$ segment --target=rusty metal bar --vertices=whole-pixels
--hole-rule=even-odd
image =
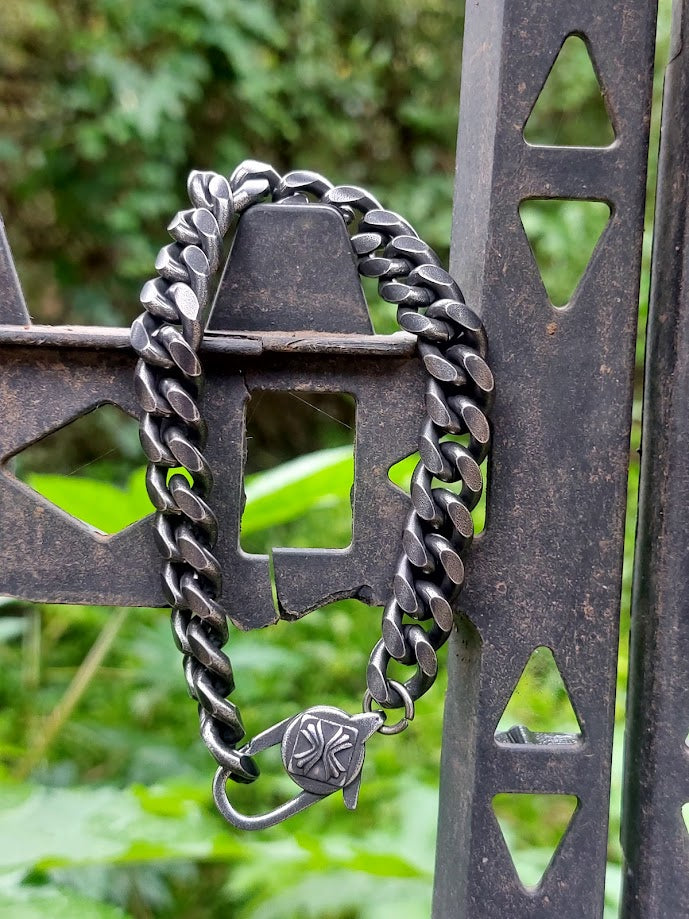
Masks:
[[[434,911],[436,919],[494,919],[550,916],[589,919],[602,916],[604,888],[625,507],[656,9],[649,0],[579,0],[477,0],[467,5],[451,265],[471,304],[478,306],[488,330],[497,390],[487,526],[470,556],[462,608],[465,614],[451,648],[444,736]],[[615,144],[601,150],[536,148],[523,141],[523,128],[565,39],[573,33],[586,40],[616,134]],[[606,201],[612,217],[567,308],[555,309],[548,300],[518,215],[519,202],[531,197]],[[493,735],[530,653],[540,645],[552,648],[583,732],[579,743],[499,744]],[[528,792],[577,795],[578,807],[541,883],[531,891],[521,885],[491,806],[495,794]]]
[[[308,331],[293,333],[274,332],[256,333],[224,332],[210,329],[201,346],[201,351],[210,354],[243,355],[270,353],[308,353],[362,355],[397,358],[401,356],[413,357],[416,348],[415,337],[401,331],[392,335],[336,334]],[[0,346],[25,346],[43,348],[72,348],[92,350],[115,349],[132,351],[129,340],[129,329],[104,327],[28,325],[0,325]]]
[[[674,12],[672,47],[665,83],[645,375],[640,496],[635,565],[625,761],[623,840],[626,862],[622,913],[626,919],[664,919],[688,915],[689,906],[689,834],[682,817],[682,807],[689,802],[689,751],[686,741],[689,730],[689,569],[688,509],[689,505],[689,299],[688,278],[689,156],[689,50],[686,46],[689,12],[689,0],[676,0]]]

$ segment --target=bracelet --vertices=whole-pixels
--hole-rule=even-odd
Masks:
[[[298,170],[282,176],[266,164],[246,160],[227,178],[216,173],[192,171],[187,184],[192,207],[177,213],[168,228],[174,242],[162,248],[155,262],[157,277],[144,285],[140,299],[145,311],[131,324],[131,343],[138,355],[134,382],[141,411],[140,439],[148,461],[146,487],[155,512],[154,534],[161,557],[164,594],[171,607],[173,637],[182,654],[188,691],[199,706],[201,735],[218,765],[212,789],[219,811],[231,824],[247,830],[270,827],[341,788],[346,807],[356,807],[366,742],[374,733],[399,734],[414,717],[415,702],[432,686],[438,671],[437,652],[452,632],[455,602],[465,577],[462,556],[474,537],[472,511],[483,493],[482,464],[490,445],[489,413],[494,393],[493,376],[486,362],[487,340],[480,318],[466,304],[459,288],[433,251],[401,216],[383,208],[371,194],[356,186],[335,186],[316,173]],[[257,203],[285,201],[307,205],[313,201],[335,208],[347,225],[359,275],[378,279],[380,297],[396,306],[399,327],[417,337],[418,354],[428,374],[425,398],[426,417],[419,433],[420,460],[411,476],[411,508],[403,530],[400,557],[382,620],[382,636],[372,651],[367,668],[363,712],[352,716],[331,706],[316,706],[273,726],[239,748],[245,732],[237,706],[228,698],[234,688],[231,663],[223,648],[228,639],[227,615],[221,603],[222,573],[214,552],[218,527],[210,502],[214,478],[204,455],[206,428],[198,403],[203,371],[198,354],[212,305],[211,283],[221,266],[223,242],[236,217]],[[302,791],[285,804],[262,816],[240,814],[227,799],[227,780],[250,784],[260,775],[253,756],[279,743],[285,770]],[[386,675],[391,659],[415,669],[403,684]],[[403,708],[403,717],[393,726],[386,724],[386,710]],[[446,435],[467,435],[466,445]],[[458,491],[444,488],[443,484],[460,483]],[[171,470],[183,467],[189,478]]]

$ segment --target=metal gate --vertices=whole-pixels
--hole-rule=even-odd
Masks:
[[[557,916],[578,919],[600,917],[603,909],[624,529],[656,18],[654,0],[470,0],[466,12],[451,268],[487,325],[497,386],[487,525],[470,555],[458,631],[452,638],[443,752],[434,916],[438,919]],[[640,513],[637,540],[626,745],[623,842],[626,859],[622,915],[652,919],[689,916],[689,837],[680,811],[689,798],[689,704],[689,411],[689,293],[684,282],[689,247],[685,239],[689,202],[689,54],[684,46],[689,0],[676,0],[672,54],[666,81],[646,371]],[[0,436],[3,457],[66,417],[81,414],[103,395],[134,412],[126,333],[31,329],[4,239],[0,234],[0,339],[6,419],[12,419],[12,391],[35,387],[34,368],[43,372],[43,393]],[[23,568],[36,510],[14,494],[0,497],[5,591],[37,599],[162,605],[151,540],[139,525],[104,543],[72,548],[94,560],[88,571],[65,564],[51,574],[50,558],[37,558],[29,576]],[[600,148],[532,146],[522,131],[563,43],[571,34],[585,39],[616,135],[613,144]],[[607,203],[611,217],[571,302],[562,310],[552,306],[545,291],[519,217],[519,205],[531,199],[574,199]],[[520,885],[491,806],[496,794],[573,794],[577,808],[541,884],[533,891]],[[498,721],[533,650],[542,646],[552,649],[581,727],[581,735],[496,734]],[[337,331],[350,332],[347,354],[357,356],[357,371],[336,384],[381,406],[389,373],[414,394],[419,372],[409,343],[401,339],[387,352],[364,328],[339,330],[300,345],[320,383],[338,373],[331,356],[344,353]],[[237,338],[231,360],[255,367],[255,386],[306,386],[293,350],[274,328],[269,344]],[[286,553],[277,561],[288,608],[295,617],[328,599],[309,559]],[[369,602],[380,602],[393,557],[367,557],[364,536],[347,561],[353,584],[368,564]],[[218,368],[211,414],[241,413],[246,390]],[[386,511],[372,482],[358,481],[357,489],[371,488],[373,504],[355,520],[355,536],[379,525],[394,527],[402,508]],[[407,432],[421,409],[411,394],[394,451],[409,452]],[[246,569],[247,580],[269,594],[267,569]],[[74,371],[66,386],[58,366],[66,348]],[[233,464],[218,446],[216,464],[231,481]],[[357,450],[375,450],[364,420]],[[225,564],[249,564],[235,556]],[[109,350],[107,368],[98,356]]]

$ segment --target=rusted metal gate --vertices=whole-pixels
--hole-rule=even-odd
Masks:
[[[471,555],[464,605],[467,615],[453,644],[445,726],[434,916],[439,917],[600,917],[603,909],[624,519],[656,8],[649,0],[601,3],[590,0],[480,0],[467,6],[452,265],[471,302],[478,304],[489,333],[497,388],[487,530]],[[689,916],[689,839],[681,809],[689,799],[688,705],[689,663],[689,419],[689,292],[686,287],[689,156],[689,61],[685,44],[689,2],[675,0],[671,60],[666,75],[648,339],[626,737],[623,842],[626,864],[621,915],[633,919]],[[615,130],[615,143],[603,149],[529,147],[521,131],[564,40],[573,33],[586,40]],[[564,310],[554,310],[543,289],[517,214],[520,201],[531,198],[572,198],[608,202],[612,216],[572,301]],[[583,731],[580,742],[497,743],[493,732],[529,655],[540,644],[552,648]],[[577,809],[540,886],[529,893],[519,884],[490,805],[494,794],[536,792],[576,795]]]
[[[467,4],[451,268],[487,325],[497,386],[487,525],[472,550],[458,630],[452,640],[444,742],[434,916],[438,919],[557,916],[584,919],[602,916],[605,871],[623,542],[656,12],[653,0],[474,0]],[[649,919],[689,916],[689,839],[680,810],[689,797],[687,686],[689,679],[689,294],[684,284],[689,163],[689,64],[682,37],[689,0],[676,0],[673,51],[666,87],[645,397],[640,520],[637,547],[627,736],[623,842],[626,858],[622,916]],[[206,407],[211,429],[208,457],[224,485],[220,544],[244,627],[262,626],[271,607],[268,561],[239,550],[244,405],[252,388],[350,391],[358,400],[352,549],[314,552],[284,550],[275,556],[277,591],[284,613],[295,618],[339,595],[381,604],[392,573],[405,507],[388,488],[385,469],[413,450],[422,406],[419,368],[410,336],[383,339],[370,333],[356,278],[344,259],[316,290],[304,289],[304,276],[282,278],[288,327],[266,317],[263,330],[212,337],[205,343],[210,379]],[[50,329],[30,326],[4,235],[0,235],[0,399],[0,460],[104,400],[136,414],[128,336],[124,330]],[[150,529],[143,522],[109,538],[91,535],[4,474],[0,474],[0,591],[33,600],[163,605]],[[584,37],[598,74],[615,133],[615,143],[603,148],[536,147],[526,144],[522,130],[566,37]],[[610,206],[611,218],[571,303],[556,311],[547,298],[519,217],[519,203],[532,198],[600,200]],[[494,796],[505,792],[576,795],[577,809],[540,886],[528,892],[519,882],[491,807]],[[542,645],[552,649],[581,726],[581,736],[495,735],[497,723],[531,652]],[[288,215],[285,206],[244,227],[223,290],[232,287],[233,311],[216,310],[215,330],[245,329],[234,319],[237,297],[253,302],[256,252],[290,265],[289,244],[277,222]],[[302,231],[317,247],[329,233],[331,251],[344,244],[326,210]],[[398,439],[380,446],[375,421],[384,411]],[[323,292],[342,307],[331,321]],[[293,336],[302,327],[319,329],[319,335]]]
[[[600,917],[604,890],[623,542],[631,420],[634,359],[656,11],[648,0],[600,3],[596,0],[481,0],[468,6],[465,30],[452,269],[486,322],[496,383],[488,527],[470,555],[463,605],[468,616],[451,650],[443,759],[435,911],[437,917]],[[615,132],[615,144],[602,148],[529,147],[522,130],[567,35],[584,37],[602,87]],[[596,200],[609,203],[612,216],[573,299],[565,309],[555,309],[548,300],[519,218],[519,203],[532,197]],[[531,653],[540,645],[552,649],[582,729],[580,742],[496,743],[495,728]],[[495,794],[528,792],[575,795],[579,805],[538,890],[527,893],[518,881],[491,805]]]

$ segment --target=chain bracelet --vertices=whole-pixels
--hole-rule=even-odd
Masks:
[[[335,186],[316,173],[296,170],[281,177],[271,166],[246,160],[228,178],[212,172],[192,172],[187,183],[192,208],[178,212],[168,228],[174,242],[161,249],[155,264],[158,277],[145,283],[140,298],[145,311],[131,325],[131,343],[138,356],[134,384],[142,412],[140,438],[148,463],[145,487],[156,511],[154,534],[163,561],[162,578],[165,595],[171,607],[173,637],[183,657],[187,688],[199,707],[201,736],[219,765],[213,789],[219,810],[234,825],[250,829],[273,825],[341,787],[347,807],[355,807],[366,740],[375,732],[398,733],[414,717],[414,703],[432,686],[438,671],[437,653],[453,627],[453,606],[464,579],[463,552],[473,540],[472,510],[483,494],[481,466],[490,445],[488,417],[493,395],[493,377],[486,362],[487,340],[480,319],[466,304],[459,288],[433,251],[401,216],[383,208],[369,192],[355,186]],[[287,200],[305,204],[314,201],[335,207],[348,226],[360,276],[378,279],[380,297],[396,306],[399,326],[417,337],[418,352],[428,375],[425,397],[426,418],[419,435],[420,460],[412,475],[410,512],[403,530],[401,554],[382,619],[382,636],[370,655],[363,715],[350,716],[338,709],[321,705],[272,727],[239,749],[245,732],[237,706],[228,698],[234,689],[231,663],[223,648],[228,638],[227,614],[222,604],[222,572],[214,552],[218,526],[209,502],[214,478],[205,458],[206,428],[198,404],[203,375],[198,353],[212,303],[211,282],[221,266],[224,239],[236,217],[256,203]],[[228,803],[226,779],[250,784],[260,775],[252,755],[280,742],[286,770],[303,791],[289,803],[262,817],[244,817]],[[416,668],[404,684],[387,675],[391,660]],[[394,726],[385,725],[385,709],[404,708],[404,717]],[[182,467],[189,477],[170,471]],[[460,483],[455,491],[442,485]],[[445,435],[467,435],[462,441]]]

